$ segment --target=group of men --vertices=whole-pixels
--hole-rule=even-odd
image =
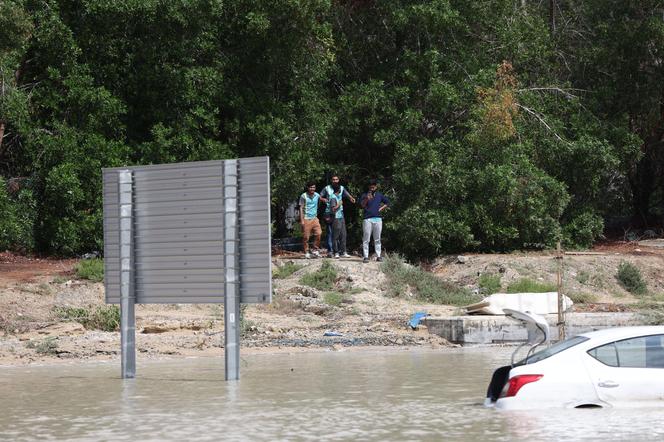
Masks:
[[[346,227],[344,213],[344,201],[348,201],[352,204],[356,204],[356,200],[340,183],[339,175],[333,175],[330,183],[319,194],[316,190],[316,182],[306,182],[306,190],[300,197],[300,222],[303,233],[303,248],[305,258],[320,257],[319,252],[322,230],[318,217],[319,204],[325,204],[323,218],[326,224],[327,238],[327,256],[336,258],[349,257],[346,247]],[[377,191],[377,181],[373,179],[369,181],[367,191],[360,196],[359,204],[363,211],[363,262],[367,263],[369,259],[369,246],[372,236],[377,261],[382,261],[381,252],[382,212],[389,206],[389,200],[381,192]],[[313,249],[310,253],[309,242],[312,235],[314,239]]]

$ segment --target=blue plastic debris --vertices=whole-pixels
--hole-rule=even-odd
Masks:
[[[418,326],[420,322],[423,318],[426,318],[427,314],[426,312],[416,312],[411,318],[408,324],[413,330],[417,329]]]
[[[323,336],[344,336],[341,333],[334,331],[326,331]]]

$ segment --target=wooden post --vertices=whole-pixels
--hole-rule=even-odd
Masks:
[[[562,285],[563,283],[563,254],[560,241],[557,244],[557,249],[556,260],[558,261],[557,272],[557,290],[558,312],[558,319],[557,323],[559,335],[559,340],[561,341],[565,339],[565,317],[563,297]]]

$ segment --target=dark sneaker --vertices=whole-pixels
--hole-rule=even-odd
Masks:
[[[369,261],[370,260],[366,257],[364,257],[362,262],[364,263],[368,263]]]
[[[382,262],[383,261],[382,256],[381,258],[380,256],[376,258],[377,263],[378,262]]]

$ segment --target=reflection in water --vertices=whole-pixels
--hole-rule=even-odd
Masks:
[[[484,349],[341,353],[336,352],[245,356],[240,382],[224,382],[223,358],[144,363],[139,365],[136,379],[121,381],[119,364],[87,364],[75,366],[0,369],[0,440],[60,439],[71,440],[450,440],[506,441],[519,440],[664,440],[664,429],[657,425],[660,410],[567,410],[520,412],[502,412],[481,407],[491,371],[509,358],[510,349]]]

